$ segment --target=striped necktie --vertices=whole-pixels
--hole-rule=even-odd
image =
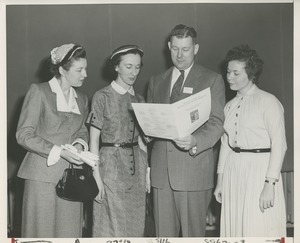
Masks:
[[[173,87],[170,98],[170,103],[174,103],[174,102],[178,101],[182,86],[184,79],[184,70],[180,70],[181,74],[180,75],[173,86]]]

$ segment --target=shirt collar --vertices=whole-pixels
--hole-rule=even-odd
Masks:
[[[251,88],[248,90],[246,94],[242,95],[238,93],[237,92],[237,97],[243,97],[251,95],[256,92],[257,88],[258,88],[256,84],[253,84]]]
[[[133,96],[135,95],[135,92],[132,85],[129,90],[127,90],[125,89],[116,82],[114,80],[113,82],[112,80],[111,85],[116,92],[122,95],[126,94],[126,92],[127,92]]]
[[[194,63],[192,63],[192,65],[188,68],[184,70],[184,80],[185,80],[189,73]],[[179,69],[174,66],[173,72],[173,76],[177,76],[176,77],[180,75],[181,74]]]
[[[66,112],[70,112],[78,114],[81,114],[79,110],[78,105],[76,100],[77,96],[77,94],[73,87],[70,87],[69,101],[66,100],[60,85],[57,79],[58,78],[53,77],[49,82],[50,87],[52,91],[52,92],[56,93],[56,97],[57,111]]]
[[[172,90],[172,89],[176,81],[181,74],[181,73],[177,67],[176,69],[175,65],[172,72],[171,84],[170,93],[171,96]],[[182,88],[184,86],[186,79],[194,63],[194,61],[191,66],[188,68],[184,70],[184,79],[182,84]]]

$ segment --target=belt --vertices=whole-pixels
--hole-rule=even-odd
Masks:
[[[239,147],[229,147],[236,153],[244,152],[257,153],[264,153],[271,152],[271,148],[266,148],[250,149],[242,149]]]
[[[122,142],[124,143],[101,143],[101,146],[110,147],[115,147],[126,148],[130,148],[135,146],[138,145],[138,142],[128,143]]]
[[[229,136],[225,131],[225,133],[228,137],[227,143],[228,141],[228,146],[236,153],[246,152],[253,153],[266,153],[271,152],[271,148],[265,148],[249,149],[243,149],[239,147],[232,147],[229,143]]]

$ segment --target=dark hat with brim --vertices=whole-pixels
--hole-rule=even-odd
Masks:
[[[131,50],[137,50],[140,54],[142,57],[144,53],[142,49],[141,49],[136,45],[125,45],[123,46],[122,46],[116,49],[112,54],[110,58],[111,59],[118,54],[123,53],[125,53]]]

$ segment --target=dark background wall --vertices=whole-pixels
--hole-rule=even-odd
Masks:
[[[80,89],[91,98],[95,91],[109,84],[103,75],[103,67],[106,59],[116,47],[126,44],[137,44],[144,50],[145,54],[143,60],[144,66],[135,85],[136,91],[144,95],[151,75],[159,73],[169,67],[170,63],[166,42],[169,31],[177,24],[181,23],[193,26],[198,33],[200,48],[197,58],[199,62],[215,71],[224,73],[221,63],[227,51],[234,46],[245,43],[256,49],[265,62],[264,69],[259,86],[263,89],[276,95],[283,105],[285,109],[286,131],[288,147],[283,170],[288,171],[293,171],[293,3],[253,3],[249,4],[209,3],[199,3],[179,4],[110,4],[76,5],[6,5],[7,31],[7,132],[8,146],[8,178],[13,178],[26,152],[15,142],[15,132],[22,103],[25,94],[31,82],[39,82],[48,81],[49,76],[45,70],[44,61],[49,55],[51,49],[62,44],[74,42],[83,45],[87,51],[88,57],[88,78]],[[227,99],[231,98],[233,94],[227,88]]]

